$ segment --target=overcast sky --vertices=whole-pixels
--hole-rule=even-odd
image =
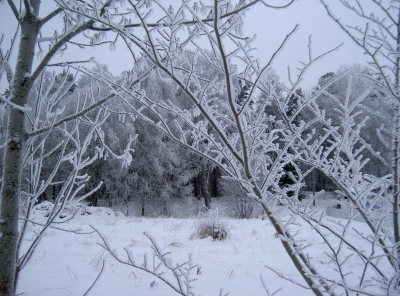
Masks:
[[[261,4],[255,4],[247,14],[244,31],[246,36],[257,34],[257,38],[254,44],[257,49],[256,54],[263,64],[267,61],[288,33],[298,24],[300,25],[297,31],[275,61],[273,67],[284,82],[287,77],[287,66],[291,68],[292,76],[297,74],[296,68],[300,65],[299,61],[308,62],[308,47],[309,35],[312,35],[312,43],[313,55],[316,56],[335,47],[341,43],[346,43],[338,50],[314,64],[307,74],[302,84],[302,88],[308,88],[316,84],[319,77],[327,72],[334,71],[342,64],[365,63],[367,59],[362,50],[354,44],[332,19],[330,19],[319,0],[298,0],[288,8],[279,10],[267,8]],[[95,56],[100,63],[105,63],[113,73],[118,74],[125,70],[132,69],[133,62],[122,43],[119,43],[116,51],[110,52],[108,44],[95,50],[91,49],[81,50],[71,50],[69,54],[63,56],[61,60],[70,59],[78,59],[83,60]],[[4,34],[3,51],[4,53],[16,25],[15,19],[6,3],[0,6],[0,34]],[[343,22],[354,21],[344,9],[335,11]],[[46,0],[42,2],[42,10],[51,10],[50,1]],[[0,93],[4,91],[4,83],[5,77],[3,77]],[[282,0],[273,0],[269,2],[282,3],[287,2]],[[167,0],[180,4],[182,0]],[[14,62],[16,57],[16,53],[14,53]],[[329,1],[329,3],[337,1]]]

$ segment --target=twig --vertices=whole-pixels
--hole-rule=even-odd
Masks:
[[[267,294],[267,296],[273,296],[277,294],[278,292],[282,290],[282,287],[279,288],[271,294],[270,293],[268,288],[261,274],[260,276],[260,280]]]
[[[84,296],[86,296],[94,286],[95,285],[102,274],[104,270],[105,265],[105,261],[107,260],[103,259],[102,263],[102,267],[98,275],[95,280],[89,288],[83,295]]]
[[[294,284],[299,286],[305,289],[310,289],[310,287],[304,285],[299,283],[293,279],[287,277],[283,274],[277,271],[271,267],[267,265],[264,265],[264,266],[272,271],[277,275],[282,278],[293,283]]]

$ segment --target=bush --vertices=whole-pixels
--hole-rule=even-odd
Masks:
[[[190,237],[191,239],[198,238],[202,239],[211,236],[215,240],[221,240],[226,239],[228,235],[231,227],[227,221],[221,221],[220,217],[218,213],[218,208],[216,210],[212,212],[210,211],[205,217],[201,218],[199,213],[199,219],[194,227],[194,231]]]

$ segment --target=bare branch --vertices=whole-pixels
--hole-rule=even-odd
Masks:
[[[8,3],[14,14],[14,15],[19,23],[20,23],[21,19],[20,21],[20,15],[17,8],[16,7],[13,1],[14,0],[7,0]]]
[[[101,269],[98,275],[95,280],[89,288],[83,295],[84,296],[88,295],[90,291],[95,285],[99,279],[103,272],[104,271],[105,263],[106,260],[104,259],[103,258],[102,265]]]

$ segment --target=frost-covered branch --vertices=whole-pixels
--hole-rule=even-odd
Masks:
[[[163,252],[152,237],[144,231],[144,235],[150,240],[153,253],[153,257],[151,261],[145,254],[143,257],[143,261],[141,264],[137,264],[131,252],[128,248],[125,248],[126,255],[126,259],[121,258],[110,245],[107,238],[95,227],[91,226],[95,232],[99,235],[103,242],[99,245],[107,251],[118,262],[146,272],[154,276],[162,281],[180,295],[187,296],[193,296],[197,295],[193,292],[192,282],[196,279],[192,279],[191,274],[198,265],[193,265],[191,257],[189,255],[189,260],[183,263],[176,263],[174,264],[169,252]],[[174,279],[173,281],[167,278],[163,269],[165,269],[170,272]]]
[[[400,200],[400,125],[399,114],[400,110],[399,106],[400,102],[399,88],[400,84],[400,60],[399,56],[400,30],[399,8],[398,3],[386,2],[373,0],[366,2],[357,1],[357,6],[352,5],[346,1],[340,1],[341,5],[354,14],[358,23],[356,27],[341,20],[337,15],[328,5],[326,1],[321,0],[328,14],[355,43],[360,46],[370,59],[371,70],[374,76],[368,75],[367,81],[371,89],[377,92],[382,99],[392,106],[395,111],[392,121],[394,125],[393,129],[394,133],[390,140],[393,151],[393,157],[392,164],[393,174],[392,185],[394,190],[393,197],[393,208],[392,213],[394,226],[393,231],[396,244],[400,244],[400,214],[399,210]],[[397,257],[400,258],[400,248],[397,252]],[[373,7],[372,11],[367,10]],[[370,7],[365,4],[371,4]]]
[[[88,289],[83,295],[84,296],[88,295],[90,291],[95,285],[98,281],[104,270],[106,260],[103,260],[102,262],[102,266],[100,271],[98,275],[94,281]]]
[[[56,75],[51,75],[47,72],[42,74],[40,82],[36,84],[32,95],[37,95],[36,105],[29,113],[31,134],[28,139],[23,161],[26,182],[22,190],[21,207],[22,221],[18,243],[16,278],[29,261],[47,229],[52,228],[65,231],[73,231],[54,226],[54,224],[65,223],[74,217],[77,212],[64,219],[69,214],[63,214],[68,208],[94,194],[102,185],[102,180],[90,189],[85,188],[90,177],[85,171],[96,161],[104,157],[106,153],[110,153],[126,163],[132,160],[131,151],[132,138],[128,143],[126,150],[121,156],[111,151],[106,144],[101,128],[110,115],[102,106],[93,107],[99,100],[95,95],[101,96],[101,93],[95,92],[93,87],[89,87],[87,94],[83,94],[83,101],[80,93],[70,91],[74,84],[73,75],[65,71]],[[33,224],[40,228],[26,250],[22,253],[21,245],[26,235],[26,231],[29,224]],[[44,222],[37,220],[35,207],[38,202],[48,199],[53,202],[47,201],[48,207],[48,212]],[[76,105],[69,104],[73,99]],[[51,196],[51,192],[56,195]]]

